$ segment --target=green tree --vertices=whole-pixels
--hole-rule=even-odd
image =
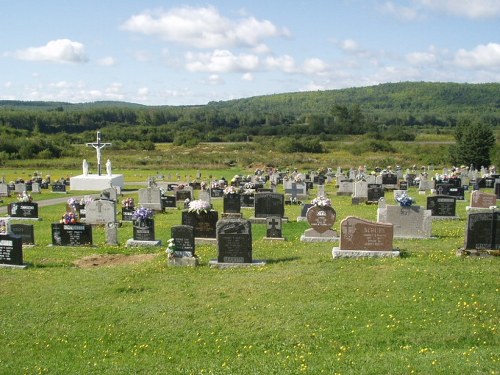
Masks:
[[[477,169],[478,169],[482,166],[488,167],[491,163],[491,151],[495,144],[495,136],[490,126],[478,123],[463,122],[457,126],[455,133],[456,144],[450,148],[450,155],[452,163],[456,165],[462,164],[467,166],[472,165]]]

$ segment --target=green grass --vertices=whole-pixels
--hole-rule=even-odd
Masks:
[[[150,374],[498,374],[500,355],[498,351],[499,275],[499,258],[458,258],[454,252],[464,243],[466,202],[457,202],[458,221],[434,221],[432,228],[433,239],[423,240],[395,240],[395,246],[401,249],[403,257],[395,259],[332,259],[332,243],[303,243],[298,239],[309,225],[295,222],[301,207],[286,205],[286,215],[292,220],[284,225],[285,242],[266,242],[264,225],[252,225],[254,258],[267,260],[267,265],[259,268],[218,270],[207,267],[209,260],[217,257],[216,246],[196,246],[202,264],[195,268],[168,267],[164,245],[160,248],[125,248],[123,244],[132,236],[131,225],[126,223],[119,229],[119,246],[105,246],[104,229],[94,228],[94,247],[50,247],[50,224],[57,221],[64,211],[64,204],[40,208],[41,221],[34,223],[36,247],[24,249],[24,259],[31,266],[25,270],[0,269],[0,374],[99,374],[137,373]],[[72,262],[86,256],[96,254],[138,254],[150,252],[157,254],[154,259],[141,263],[110,267],[76,268]],[[339,230],[340,220],[349,215],[376,220],[376,205],[351,206],[350,197],[337,197],[330,185],[328,191],[338,215],[334,228]],[[170,227],[181,223],[181,210],[156,215],[156,236],[165,243],[170,236]],[[410,194],[421,205],[425,205],[425,198],[411,189]],[[222,200],[214,200],[215,208],[222,212]],[[252,216],[253,210],[242,209],[246,218]],[[390,203],[391,192],[385,196]]]

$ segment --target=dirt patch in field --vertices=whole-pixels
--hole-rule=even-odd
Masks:
[[[151,260],[155,258],[158,254],[144,254],[134,255],[112,254],[107,254],[105,255],[94,255],[85,257],[75,261],[74,264],[78,267],[82,268],[103,267],[110,267],[128,264],[136,264]]]

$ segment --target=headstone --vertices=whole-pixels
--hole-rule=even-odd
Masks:
[[[449,196],[444,196],[439,195],[435,196],[427,196],[427,210],[430,210],[433,218],[457,218],[456,213],[456,198]]]
[[[9,186],[5,183],[0,183],[0,197],[10,197],[10,191]]]
[[[465,194],[464,187],[460,187],[451,187],[449,190],[448,195],[451,196],[455,197],[458,200],[464,200],[465,198]]]
[[[35,243],[34,232],[34,226],[30,224],[11,224],[11,230],[12,234],[19,236],[20,236],[23,245],[34,245]]]
[[[483,208],[488,209],[493,206],[496,207],[496,199],[497,201],[496,194],[494,194],[486,193],[479,190],[475,190],[471,193],[470,206],[472,208]]]
[[[86,204],[85,208],[86,214],[85,222],[88,224],[100,225],[104,225],[116,222],[116,205],[114,201],[101,199],[97,199]]]
[[[382,176],[382,184],[386,190],[393,190],[397,189],[398,183],[398,177],[396,174],[392,173],[383,173]]]
[[[399,251],[393,249],[393,224],[378,223],[355,217],[348,217],[341,222],[341,228],[340,243],[338,248],[334,248],[332,253],[334,258],[345,257],[392,257],[399,256]]]
[[[118,245],[118,223],[114,222],[108,222],[105,227],[106,233],[105,231],[106,237],[106,244],[109,245],[114,246]]]
[[[426,210],[420,206],[411,206],[389,205],[385,204],[385,199],[380,199],[377,211],[377,222],[388,223],[392,223],[394,226],[394,238],[431,238],[431,229],[432,219],[430,210]]]
[[[216,239],[216,227],[218,220],[218,212],[214,210],[204,213],[190,212],[186,210],[182,212],[182,225],[189,225],[194,228],[194,232],[195,238],[206,239]]]
[[[161,198],[162,207],[165,209],[177,209],[177,201],[175,196],[166,195],[162,195]]]
[[[419,192],[421,192],[426,193],[432,189],[432,181],[431,181],[426,178],[422,176],[419,182],[419,186],[418,188]]]
[[[284,238],[282,234],[282,222],[281,217],[277,217],[271,216],[266,218],[266,235],[265,239],[273,239],[284,240]]]
[[[346,179],[348,180],[341,180],[339,183],[338,191],[337,191],[336,195],[341,196],[351,196],[354,190],[354,180],[350,179]]]
[[[306,215],[309,208],[313,206],[313,204],[304,204],[302,207],[301,212],[299,217],[297,217],[297,222],[300,222],[307,221],[307,219]]]
[[[320,206],[314,205],[308,209],[306,216],[308,222],[311,227],[305,231],[300,240],[304,242],[329,242],[338,240],[337,232],[331,229],[336,221],[336,211],[330,206]]]
[[[408,190],[408,181],[404,180],[400,180],[399,183],[399,190],[404,190],[402,191]]]
[[[41,187],[40,183],[36,182],[33,182],[32,185],[32,193],[41,194]]]
[[[61,193],[66,193],[66,185],[62,183],[58,182],[59,183],[52,184],[52,192]]]
[[[449,195],[450,190],[453,186],[450,184],[439,182],[440,183],[436,183],[435,188],[436,193],[439,195]]]
[[[22,194],[23,192],[27,191],[26,188],[26,184],[24,183],[15,183],[14,188],[14,193],[18,194]]]
[[[292,203],[299,201],[297,200],[302,200],[307,198],[307,187],[305,183],[306,182],[295,182],[291,180],[288,180],[284,182],[284,187],[285,197],[288,197]]]
[[[195,256],[195,241],[194,228],[189,225],[176,225],[171,227],[171,237],[175,246],[174,257],[191,257]]]
[[[241,195],[239,194],[225,194],[223,200],[223,212],[226,213],[240,213],[241,209]]]
[[[0,234],[0,266],[5,267],[18,267],[25,268],[23,261],[22,242],[21,237],[13,234]]]
[[[250,221],[243,219],[222,219],[217,224],[218,256],[217,261],[220,263],[253,263],[252,250],[252,234]]]
[[[135,210],[133,207],[122,207],[122,221],[130,222],[134,221],[132,217]]]
[[[241,194],[241,208],[254,208],[255,204],[255,194],[253,193],[251,194]]]
[[[368,183],[365,181],[361,180],[354,182],[354,190],[352,198],[352,204],[359,204],[367,201],[368,199]]]
[[[161,198],[162,194],[160,189],[155,187],[146,187],[148,188],[139,189],[139,205],[145,208],[158,211],[162,211],[162,203]]]
[[[283,218],[284,214],[284,194],[264,192],[266,193],[255,193],[255,218],[266,218],[269,216],[277,216]]]
[[[211,200],[210,193],[208,191],[204,190],[200,190],[198,194],[198,199],[207,202],[209,204],[211,204]]]
[[[105,189],[101,192],[100,197],[103,199],[107,199],[112,201],[117,202],[118,198],[118,192],[116,188],[112,187]]]
[[[38,219],[38,204],[34,202],[12,202],[9,206],[9,215],[14,218],[31,219]]]
[[[378,203],[380,199],[380,198],[384,198],[385,194],[385,190],[381,184],[368,184],[367,193],[367,203]]]
[[[193,188],[190,186],[186,186],[182,189],[178,190],[175,191],[177,201],[185,201],[186,199],[193,200]]]
[[[133,223],[133,240],[137,241],[152,242],[156,241],[155,238],[155,223],[153,217],[148,219],[134,220]]]
[[[484,212],[468,213],[467,228],[465,239],[465,250],[476,250],[480,251],[487,250],[500,250],[500,222],[499,217],[500,213],[493,211],[488,212]]]
[[[224,194],[224,189],[220,188],[211,188],[210,190],[210,194],[211,198],[222,198]]]
[[[54,224],[51,224],[52,232],[52,245],[57,246],[85,246],[92,245],[92,227],[91,225],[79,223],[80,224],[65,224],[58,223]]]

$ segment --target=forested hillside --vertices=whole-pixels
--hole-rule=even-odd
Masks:
[[[242,141],[255,136],[276,136],[307,139],[306,148],[317,149],[319,140],[327,140],[343,134],[372,134],[374,138],[385,139],[411,140],[419,127],[453,127],[462,122],[479,122],[493,126],[500,125],[500,84],[475,84],[404,82],[366,87],[324,91],[280,94],[209,103],[202,106],[146,106],[132,103],[116,102],[83,103],[0,101],[0,158],[58,157],[70,151],[68,144],[88,142],[95,137],[95,130],[100,129],[106,141],[114,141],[114,147],[146,149],[154,147],[155,142],[173,142],[177,144],[193,145],[201,141]]]

